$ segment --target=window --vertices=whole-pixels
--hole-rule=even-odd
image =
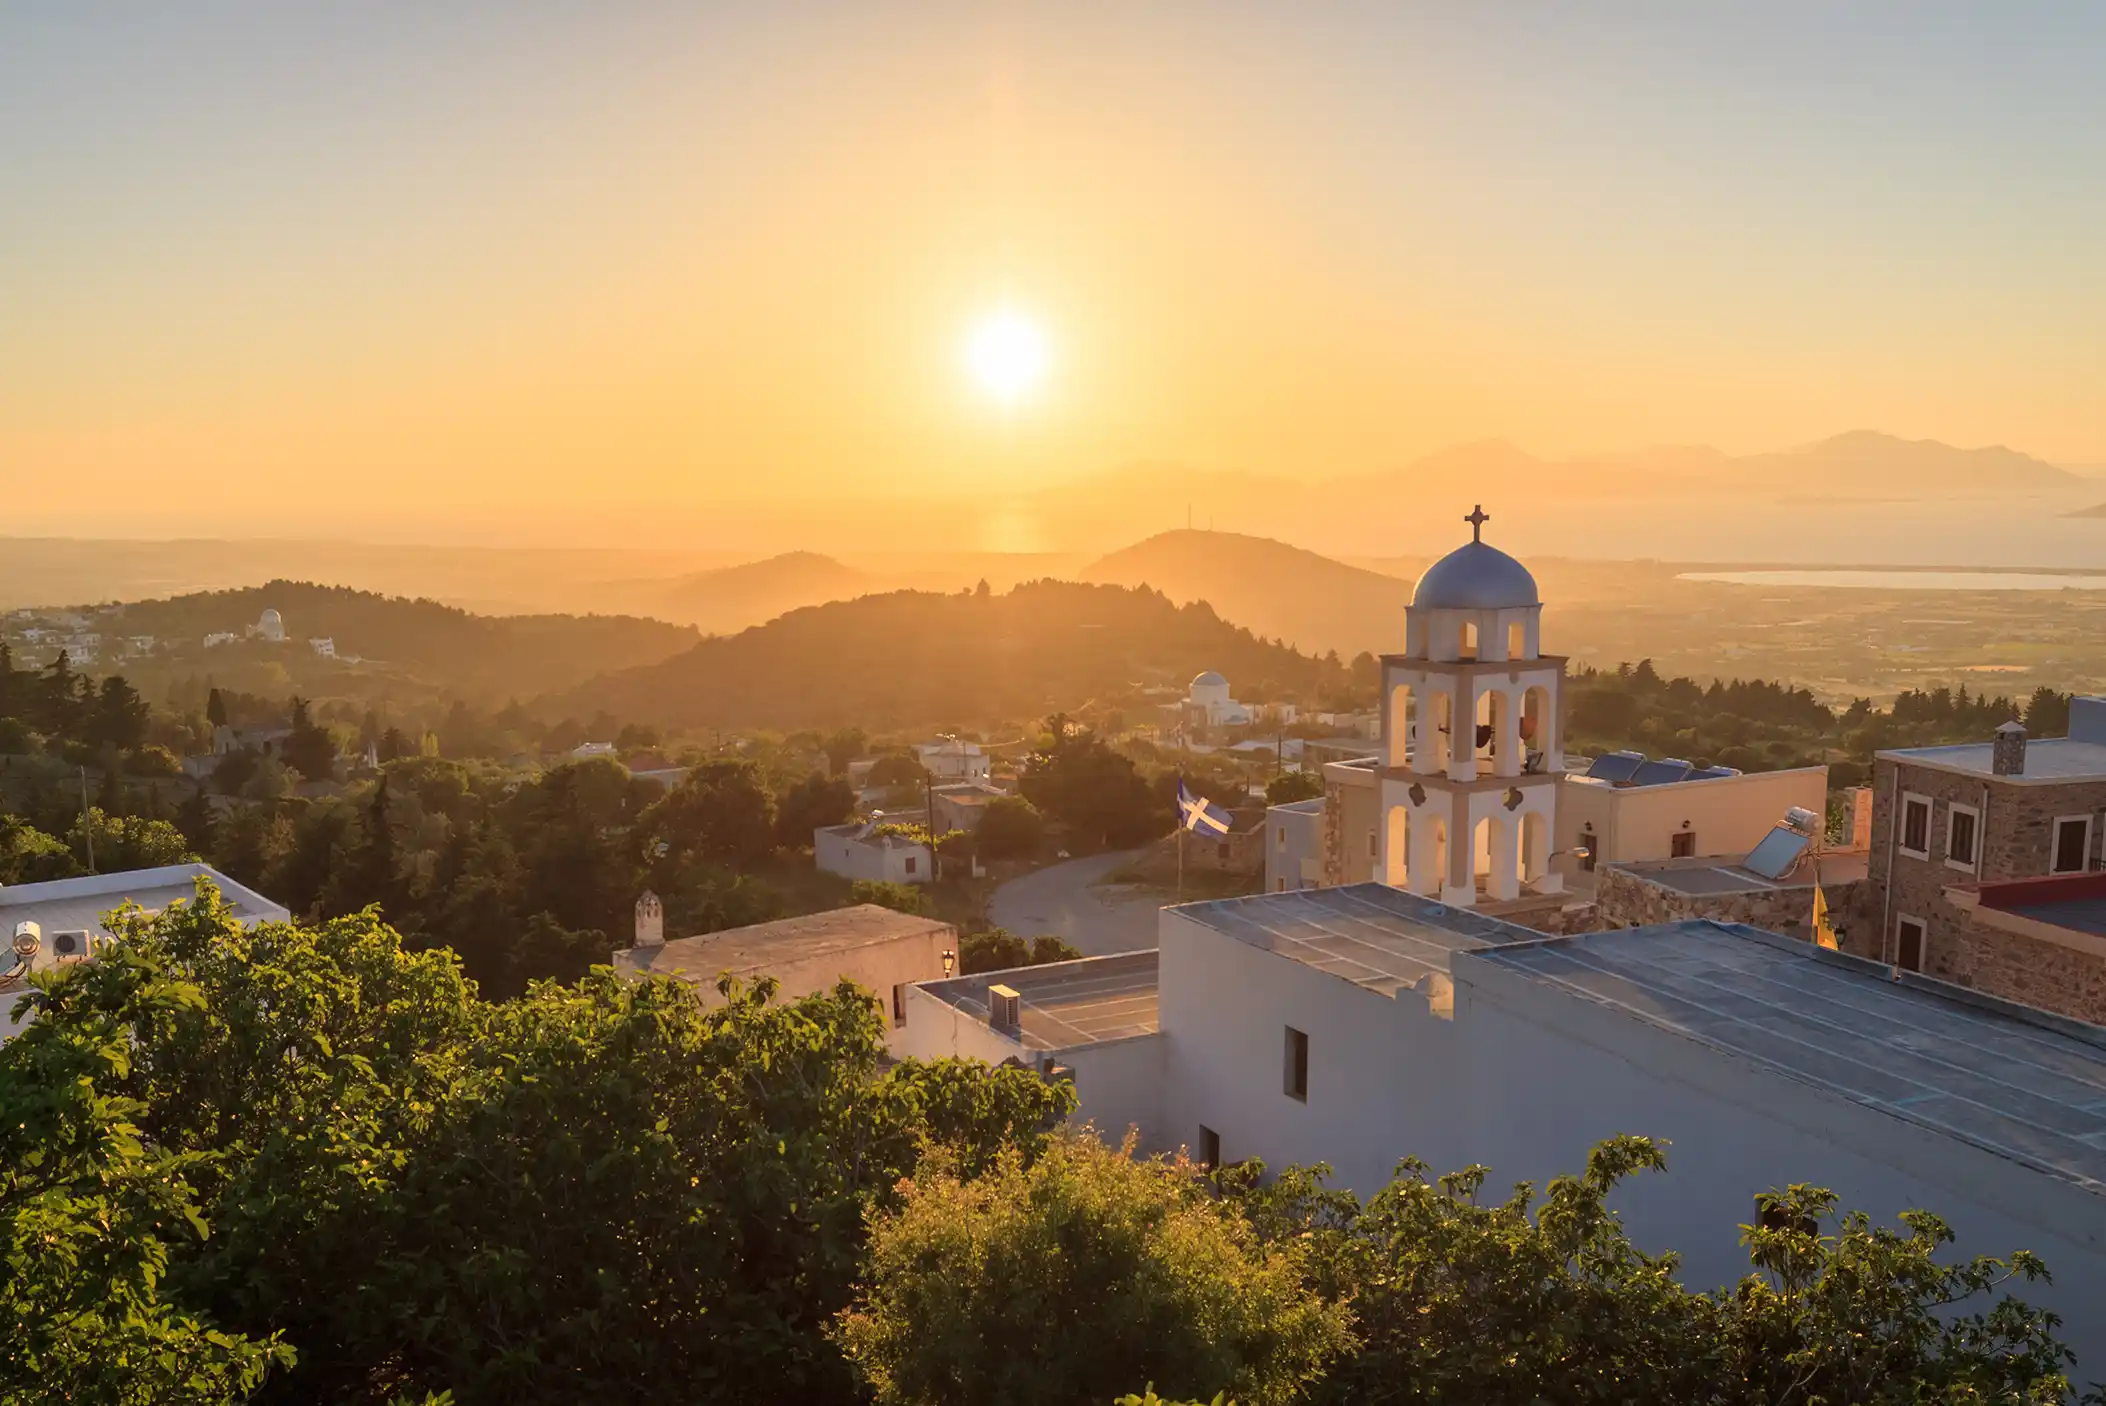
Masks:
[[[1308,1036],[1303,1032],[1288,1026],[1285,1030],[1283,1085],[1286,1096],[1306,1102],[1308,1073]]]
[[[1285,891],[1287,886],[1286,880],[1282,878],[1276,881],[1276,891]]]
[[[906,1020],[904,994],[906,987],[904,983],[895,983],[892,988],[892,1012],[893,1024],[895,1028],[903,1026]]]
[[[1696,837],[1693,831],[1684,830],[1673,833],[1671,837],[1671,858],[1693,857],[1696,853],[1695,843]]]
[[[1978,811],[1973,807],[1953,803],[1949,805],[1946,844],[1946,862],[1950,867],[1971,871],[1975,868],[1978,821]]]
[[[1276,840],[1277,848],[1283,851],[1285,850],[1287,841],[1287,833],[1284,826],[1279,826],[1276,831]]]
[[[1370,859],[1376,858],[1378,854],[1378,835],[1374,829],[1369,829],[1367,836],[1367,852]]]
[[[1901,852],[1917,859],[1928,859],[1931,801],[1926,797],[1906,793],[1903,798],[1899,847]]]
[[[1228,863],[1231,859],[1232,850],[1230,842],[1224,841],[1217,844],[1217,859],[1223,863]]]
[[[2090,816],[2058,817],[2054,824],[2054,838],[2050,872],[2057,874],[2082,872],[2089,867],[2092,821]]]
[[[917,872],[917,857],[908,856],[904,862],[904,872],[911,875]]]
[[[1199,1162],[1204,1168],[1212,1169],[1220,1166],[1221,1150],[1219,1132],[1201,1124],[1199,1131]]]
[[[1580,859],[1580,866],[1584,871],[1593,872],[1596,868],[1599,855],[1599,843],[1590,823],[1580,831],[1579,846],[1584,852]]]
[[[1912,972],[1920,972],[1922,968],[1926,926],[1922,920],[1903,916],[1897,920],[1897,941],[1896,966]]]

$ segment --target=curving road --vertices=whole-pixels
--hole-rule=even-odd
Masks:
[[[988,910],[991,922],[1025,938],[1045,933],[1057,934],[1089,956],[1152,948],[1158,944],[1158,917],[1161,895],[1149,889],[1126,886],[1095,886],[1099,879],[1135,859],[1141,851],[1133,850],[1082,857],[1023,875],[998,887]]]

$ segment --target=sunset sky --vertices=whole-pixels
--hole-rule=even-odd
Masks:
[[[707,532],[713,506],[751,500],[958,495],[1038,485],[1139,459],[1309,477],[1377,471],[1451,443],[1501,435],[1544,455],[1689,441],[1752,452],[1862,426],[1967,445],[2002,442],[2062,463],[2106,461],[2106,6],[1883,4],[635,4],[435,3],[346,5],[53,4],[0,9],[0,531],[385,531],[401,539],[500,530],[597,542]],[[968,341],[999,313],[1043,338],[1043,375],[1002,394],[968,362]]]

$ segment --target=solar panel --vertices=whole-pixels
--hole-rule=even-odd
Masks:
[[[1642,754],[1630,751],[1614,751],[1596,758],[1586,774],[1589,778],[1602,780],[1618,784],[1629,781],[1632,776],[1646,761]]]
[[[1743,864],[1744,868],[1770,880],[1783,880],[1811,844],[1811,838],[1785,826],[1777,826],[1750,852]]]
[[[1695,769],[1684,779],[1692,781],[1724,778],[1742,774],[1737,768],[1715,766]]]
[[[1647,761],[1638,767],[1629,780],[1632,786],[1645,786],[1677,782],[1687,779],[1693,768],[1691,763],[1682,759],[1664,758],[1659,760]]]

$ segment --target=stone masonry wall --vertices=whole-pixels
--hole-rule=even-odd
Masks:
[[[2038,938],[1974,923],[1953,940],[1957,949],[1955,964],[1970,972],[1970,984],[1988,993],[2089,1022],[2106,1024],[2106,959]]]
[[[1700,895],[1686,894],[1646,880],[1643,876],[1610,864],[1599,871],[1594,905],[1598,922],[1604,928],[1629,927],[1694,919],[1741,923],[1790,936],[1810,939],[1811,888],[1764,889]],[[1859,880],[1823,885],[1838,926],[1842,926],[1858,900]]]
[[[1851,923],[1850,951],[1879,960],[1894,961],[1897,921],[1905,915],[1925,923],[1924,973],[2016,1000],[2037,1004],[2032,998],[1999,984],[2011,980],[2011,958],[1991,960],[1984,953],[2013,935],[1975,932],[1970,914],[1947,901],[1943,889],[1954,884],[2046,875],[2050,870],[2053,822],[2058,817],[2106,812],[2106,782],[2022,784],[1996,778],[1962,774],[1881,758],[1875,763],[1873,844],[1861,917]],[[1926,860],[1899,852],[1896,780],[1900,792],[1928,796],[1932,802]],[[1980,809],[1977,869],[1969,872],[1947,864],[1947,820],[1954,801]],[[2095,822],[2089,867],[2097,868],[2102,825]]]

